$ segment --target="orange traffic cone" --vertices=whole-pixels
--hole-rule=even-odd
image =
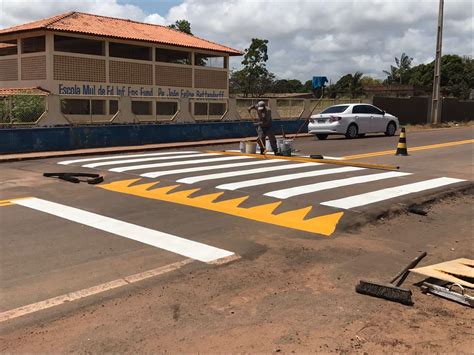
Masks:
[[[406,135],[405,128],[401,128],[401,131],[398,144],[397,147],[396,154],[394,155],[399,156],[408,156],[407,146],[406,141]]]

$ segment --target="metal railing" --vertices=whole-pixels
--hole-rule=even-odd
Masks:
[[[46,113],[47,109],[47,103],[46,96],[42,95],[26,94],[15,94],[6,96],[0,97],[0,125],[4,125],[8,126],[13,125],[36,125]]]

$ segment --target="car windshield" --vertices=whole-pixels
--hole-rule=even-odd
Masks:
[[[321,112],[321,114],[334,113],[341,113],[345,111],[348,107],[348,105],[343,105],[339,106],[332,106],[328,108]]]

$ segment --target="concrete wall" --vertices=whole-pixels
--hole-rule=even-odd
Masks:
[[[431,123],[430,110],[431,112],[431,97],[411,97],[407,98],[387,97],[373,97],[373,104],[378,107],[398,117],[402,125],[407,124],[424,124]],[[461,100],[454,98],[443,98],[441,105],[442,110],[441,117],[441,122],[458,121],[458,122],[465,121],[474,120],[474,100]]]
[[[252,122],[207,122],[205,123],[171,124],[141,124],[137,125],[131,124],[120,125],[55,127],[49,128],[24,128],[0,129],[0,154],[61,150],[67,150],[87,148],[137,145],[172,142],[195,141],[225,138],[238,138],[256,135]],[[304,121],[279,120],[274,122],[274,130],[280,133],[282,128],[287,133],[295,133]],[[301,130],[305,132],[305,127]]]
[[[373,97],[373,104],[389,113],[398,117],[401,125],[412,124],[425,124],[429,122],[429,110],[430,98],[426,97],[411,97],[407,98],[387,97]]]
[[[453,98],[444,98],[442,104],[442,109],[441,118],[442,122],[457,121],[467,121],[474,120],[474,100],[460,100]]]

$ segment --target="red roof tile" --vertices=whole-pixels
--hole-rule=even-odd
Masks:
[[[45,96],[50,94],[50,92],[40,87],[28,87],[26,88],[0,88],[0,96],[6,96],[24,94],[36,95],[40,95]]]
[[[242,52],[216,43],[163,26],[143,23],[128,20],[95,15],[77,12],[69,12],[44,19],[0,30],[0,35],[35,30],[49,30],[94,35],[115,38],[150,42],[223,52],[232,55],[241,55]]]

